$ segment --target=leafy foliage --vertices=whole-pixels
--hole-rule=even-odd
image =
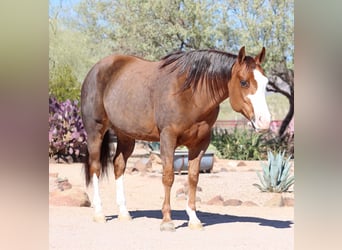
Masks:
[[[49,95],[55,96],[58,101],[75,100],[79,100],[80,98],[80,84],[77,80],[75,76],[73,74],[70,66],[66,65],[60,65],[50,70],[49,93]]]
[[[262,134],[259,134],[247,129],[243,128],[238,128],[237,125],[231,133],[225,129],[213,129],[212,131],[211,144],[215,146],[220,153],[220,156],[224,158],[234,159],[241,160],[258,160],[262,159],[262,151],[260,150],[262,147]]]
[[[286,159],[284,158],[285,152],[279,153],[275,155],[270,151],[268,151],[268,164],[261,163],[263,170],[263,175],[262,177],[258,171],[257,173],[258,177],[262,185],[256,184],[252,184],[259,188],[263,192],[275,192],[279,193],[288,191],[288,190],[294,183],[294,176],[290,176],[289,170],[291,169],[290,157]]]
[[[211,138],[211,145],[215,147],[219,153],[219,157],[227,159],[242,160],[267,160],[267,151],[278,151],[276,150],[284,151],[286,156],[294,157],[294,131],[286,131],[286,133],[283,137],[279,137],[276,130],[275,131],[271,130],[268,132],[263,134],[257,133],[252,130],[245,127],[246,126],[241,127],[235,126],[233,130],[216,128],[213,128]]]
[[[61,159],[68,162],[76,162],[81,161],[85,155],[86,151],[86,133],[84,129],[77,101],[73,101],[67,100],[63,102],[58,102],[55,97],[50,96],[49,99],[49,157],[54,158],[59,162]]]

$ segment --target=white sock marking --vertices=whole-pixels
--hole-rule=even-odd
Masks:
[[[98,179],[96,174],[94,172],[93,177],[93,204],[95,209],[95,213],[102,213],[102,208],[101,201],[99,193],[99,184]]]
[[[188,205],[188,201],[187,200],[186,211],[189,217],[189,223],[194,224],[199,224],[201,223],[196,214],[196,211],[192,210]]]
[[[117,205],[119,206],[120,214],[123,215],[129,215],[129,213],[126,207],[125,197],[124,193],[123,176],[122,174],[117,180],[116,178],[116,197]]]

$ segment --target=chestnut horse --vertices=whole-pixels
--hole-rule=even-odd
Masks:
[[[81,94],[81,111],[85,129],[87,133],[88,155],[85,165],[86,186],[92,181],[94,189],[93,203],[95,211],[94,221],[105,221],[102,208],[98,184],[100,174],[106,171],[109,153],[108,146],[109,129],[113,129],[117,137],[117,147],[113,162],[116,182],[117,204],[119,208],[119,219],[131,219],[125,203],[123,177],[128,157],[132,154],[136,139],[150,141],[160,141],[160,150],[163,167],[162,181],[165,193],[164,201],[162,207],[162,217],[161,230],[174,231],[175,228],[171,218],[170,192],[174,179],[173,161],[175,148],[181,145],[187,146],[189,152],[188,181],[189,187],[186,211],[189,217],[188,227],[201,229],[202,225],[196,214],[195,202],[196,198],[196,189],[199,177],[200,161],[210,142],[211,129],[218,116],[220,103],[229,97],[232,108],[246,117],[257,131],[269,129],[270,121],[270,115],[265,98],[266,85],[268,81],[260,65],[263,61],[265,56],[265,47],[255,58],[244,54],[246,48],[242,47],[237,55],[215,50],[201,50],[186,52],[178,52],[167,55],[159,61],[153,62],[132,56],[114,55],[106,57],[95,64],[86,77],[83,84]]]

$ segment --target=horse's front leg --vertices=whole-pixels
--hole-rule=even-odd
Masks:
[[[187,202],[186,207],[186,211],[189,217],[189,222],[188,224],[189,228],[194,229],[200,229],[202,228],[202,224],[200,220],[198,218],[196,214],[196,191],[199,177],[200,163],[201,158],[203,154],[203,150],[197,157],[193,158],[190,157],[190,153],[189,151],[189,156],[188,177],[188,181],[189,185]]]
[[[189,186],[187,203],[186,207],[186,211],[189,217],[189,221],[188,226],[191,229],[202,229],[203,227],[201,222],[198,218],[196,214],[196,194],[197,186],[199,178],[200,164],[201,159],[210,142],[210,137],[208,137],[199,144],[192,148],[189,148],[189,157],[188,176],[188,180]]]
[[[164,131],[161,133],[160,144],[161,156],[163,164],[163,175],[162,180],[164,188],[165,194],[162,209],[163,218],[160,227],[160,231],[175,231],[175,227],[172,221],[171,216],[171,211],[170,198],[171,188],[173,184],[174,180],[174,171],[173,166],[174,154],[176,138],[169,133]]]

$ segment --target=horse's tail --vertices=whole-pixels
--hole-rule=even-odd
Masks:
[[[108,129],[103,138],[101,146],[100,156],[101,172],[100,170],[101,175],[103,174],[107,175],[108,165],[110,153],[109,141],[110,137],[110,135]],[[91,176],[90,172],[89,153],[87,149],[86,153],[84,165],[85,176],[86,186],[87,186],[90,184],[92,176]]]

